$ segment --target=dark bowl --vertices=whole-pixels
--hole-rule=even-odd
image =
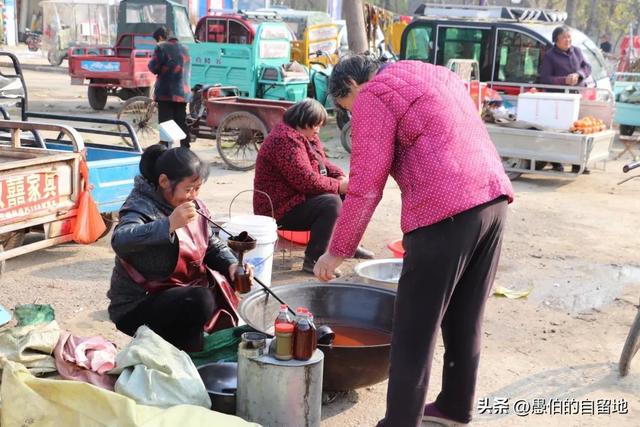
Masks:
[[[237,363],[233,362],[218,362],[203,365],[198,368],[198,371],[212,402],[211,409],[218,412],[235,415],[236,411],[237,370]]]
[[[395,292],[388,289],[352,283],[335,283],[312,283],[279,285],[271,288],[278,296],[292,307],[305,306],[313,313],[316,325],[346,325],[372,329],[390,334],[391,330],[395,297]],[[388,378],[390,342],[385,344],[354,347],[319,345],[325,356],[324,364],[323,387],[324,391],[337,391],[350,390],[375,384]],[[245,296],[239,307],[240,316],[252,327],[265,333],[272,334],[274,321],[279,311],[280,303],[260,289]]]

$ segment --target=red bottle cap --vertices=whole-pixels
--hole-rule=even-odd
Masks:
[[[287,310],[287,308],[288,308],[286,304],[281,304],[280,307],[281,312],[283,310]]]
[[[275,325],[275,332],[278,333],[278,332],[283,333],[293,333],[294,329],[294,325],[289,323],[279,323]]]

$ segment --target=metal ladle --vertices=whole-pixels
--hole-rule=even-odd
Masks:
[[[317,340],[318,343],[326,345],[330,345],[335,337],[335,332],[327,325],[322,325],[316,328]],[[295,311],[292,309],[290,305],[285,302],[260,280],[254,276],[253,280],[259,284],[263,289],[266,292],[272,296],[281,304],[286,305],[289,312],[295,317],[296,315]],[[235,236],[215,222],[210,217],[200,210],[200,206],[194,201],[194,204],[196,208],[196,212],[231,237]]]

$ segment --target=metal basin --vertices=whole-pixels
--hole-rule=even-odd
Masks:
[[[218,412],[235,415],[236,411],[237,370],[237,363],[233,362],[219,362],[202,365],[197,369],[208,393],[212,403],[211,409]]]
[[[403,259],[394,258],[389,259],[379,259],[367,261],[357,264],[354,269],[355,273],[365,282],[370,284],[386,286],[395,289],[398,283],[401,274],[403,263]]]
[[[391,329],[395,297],[395,291],[376,287],[351,283],[332,283],[327,284],[323,283],[313,283],[293,284],[274,286],[273,291],[291,306],[306,306],[314,315],[316,325],[345,325],[366,328],[390,333]],[[388,371],[390,343],[355,347],[318,345],[325,355],[323,381],[323,391],[350,390],[375,384],[388,378]],[[280,303],[259,289],[245,296],[239,307],[240,316],[252,327],[267,334],[272,334],[274,321],[279,311]]]

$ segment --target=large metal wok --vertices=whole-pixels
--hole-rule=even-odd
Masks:
[[[277,295],[293,307],[306,306],[314,315],[316,325],[345,325],[369,328],[390,333],[391,329],[395,297],[395,292],[387,289],[351,283],[306,283],[275,286],[273,290]],[[325,355],[323,381],[323,391],[350,390],[375,384],[384,380],[388,377],[390,343],[385,344],[357,347],[350,347],[318,345]],[[239,311],[242,318],[252,327],[267,334],[272,334],[274,320],[278,313],[280,303],[259,288],[247,295],[240,304]]]

